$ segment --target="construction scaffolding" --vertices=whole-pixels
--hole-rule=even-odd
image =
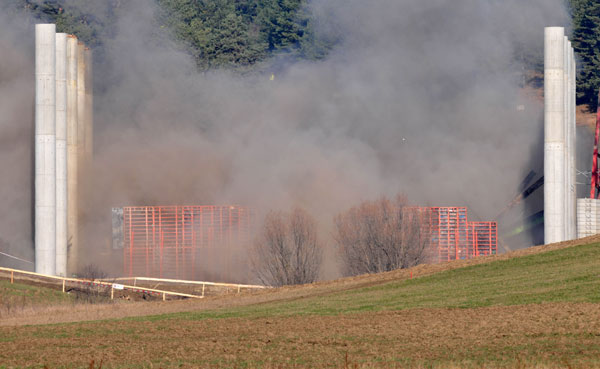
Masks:
[[[467,207],[407,207],[405,211],[418,213],[420,217],[424,231],[430,235],[430,243],[428,247],[429,262],[440,262],[464,259],[470,259],[478,256],[496,254],[497,250],[497,222],[468,222]]]
[[[469,231],[470,239],[469,245],[472,247],[469,251],[470,258],[479,256],[496,254],[497,250],[497,222],[469,222]]]
[[[248,208],[236,206],[142,206],[144,207],[122,207],[122,227],[117,234],[122,234],[123,261],[124,275],[131,277],[149,277],[194,280],[210,278],[225,281],[240,279],[240,272],[247,269],[245,254],[251,235],[251,214]],[[120,216],[120,209],[113,209],[113,214]]]

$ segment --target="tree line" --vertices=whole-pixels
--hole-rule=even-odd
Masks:
[[[412,267],[427,261],[430,236],[426,221],[420,213],[408,209],[405,197],[398,196],[394,201],[384,197],[374,201],[366,201],[337,215],[334,221],[335,225],[333,235],[343,274],[347,276],[376,273]],[[301,208],[297,208],[289,212],[271,212],[267,215],[256,239],[251,255],[252,266],[258,279],[266,285],[277,286],[311,283],[318,280],[322,267],[324,243],[318,238],[318,224],[310,214]]]
[[[325,57],[340,39],[340,35],[321,35],[316,30],[315,19],[308,6],[309,0],[153,0],[157,7],[156,26],[157,34],[168,33],[184,51],[193,57],[200,70],[223,68],[245,70],[256,68],[276,55],[284,54],[293,59],[319,59]],[[130,3],[120,0],[105,0],[101,1],[85,0],[13,0],[8,11],[23,12],[43,21],[56,22],[58,31],[74,34],[91,47],[102,48],[102,39],[114,37],[118,29],[117,18]],[[579,72],[577,86],[577,104],[588,104],[594,111],[597,106],[597,97],[600,86],[600,3],[596,0],[568,0],[573,26],[571,38],[579,59]],[[524,60],[531,70],[540,70],[542,55],[530,55],[529,50],[518,50],[515,58]]]
[[[320,59],[326,55],[334,43],[316,36],[313,18],[307,6],[307,0],[153,0],[155,6],[155,26],[157,37],[167,35],[172,37],[182,50],[193,57],[200,70],[219,68],[238,69],[248,69],[261,63],[278,54],[284,54],[290,58],[311,59]],[[93,1],[89,0],[14,0],[8,11],[24,13],[42,21],[57,23],[57,31],[73,34],[88,45],[95,48],[103,48],[103,40],[113,38],[118,32],[118,16],[126,11],[131,11],[131,3],[118,0]]]
[[[586,104],[590,106],[590,110],[595,111],[597,107],[598,92],[600,88],[600,3],[596,0],[570,0],[573,27],[572,42],[579,59],[578,61],[577,98],[577,104]]]

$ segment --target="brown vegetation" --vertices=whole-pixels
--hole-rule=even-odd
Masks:
[[[375,201],[367,201],[340,214],[335,219],[335,239],[337,243],[339,253],[344,263],[344,275],[357,275],[369,273],[377,273],[412,267],[425,261],[429,237],[424,219],[418,213],[408,210],[405,197],[398,196],[394,202],[385,197]]]
[[[429,275],[444,271],[501,260],[571,247],[584,244],[600,242],[600,234],[582,239],[529,248],[508,253],[488,256],[467,260],[459,260],[435,265],[423,264],[409,269],[397,270],[384,273],[348,277],[337,280],[320,282],[301,286],[289,286],[281,288],[253,291],[242,291],[240,295],[217,296],[207,298],[200,300],[191,300],[160,302],[134,302],[123,304],[99,305],[50,306],[40,307],[26,311],[16,316],[0,319],[0,326],[15,326],[39,324],[50,324],[110,319],[172,313],[219,309],[281,301],[292,301],[307,297],[327,295],[352,289],[379,285],[393,281]]]
[[[140,367],[231,368],[236,367],[265,368],[343,368],[346,363],[357,364],[359,368],[389,367],[394,368],[427,367],[442,368],[453,367],[492,368],[569,367],[584,368],[599,364],[600,348],[598,341],[600,307],[596,304],[554,304],[464,309],[424,309],[324,316],[265,317],[250,319],[243,318],[190,320],[184,318],[150,321],[108,321],[44,327],[35,326],[12,328],[0,328],[0,336],[5,338],[0,355],[0,362],[9,367],[46,365],[50,368],[71,367],[86,367],[92,358],[108,367]]]
[[[312,283],[318,279],[322,260],[322,247],[317,238],[317,228],[315,220],[303,209],[297,208],[289,214],[278,212],[270,212],[265,218],[263,229],[256,242],[254,250],[253,261],[254,269],[258,278],[263,284],[277,286]]]

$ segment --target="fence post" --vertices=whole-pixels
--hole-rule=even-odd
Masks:
[[[62,283],[62,292],[65,293],[65,281],[63,278]]]
[[[14,282],[14,271],[11,271],[11,284],[15,283]]]
[[[166,301],[166,294],[167,293],[163,292],[163,301]]]
[[[202,284],[202,297],[204,297],[205,288],[205,284]]]
[[[114,298],[114,288],[111,284],[111,300],[115,299]]]
[[[239,284],[237,290],[238,295],[240,292],[240,288],[241,288]]]

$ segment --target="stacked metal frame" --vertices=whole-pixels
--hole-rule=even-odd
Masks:
[[[497,222],[469,222],[467,208],[463,207],[408,207],[404,211],[415,212],[421,215],[423,227],[430,235],[430,242],[428,247],[429,261],[434,263],[462,259],[470,259],[477,256],[495,254],[497,250]]]
[[[432,241],[437,247],[437,251],[438,261],[447,261],[467,258],[468,241],[469,231],[467,217],[467,209],[464,207],[432,207],[430,211],[431,212],[430,223],[432,235]]]
[[[234,271],[246,270],[243,251],[247,248],[251,235],[251,214],[248,208],[236,206],[143,206],[143,207],[123,207],[123,263],[125,276],[142,276],[191,280],[208,278],[232,281],[236,279]]]
[[[496,254],[497,250],[497,222],[469,222],[470,243],[470,249],[468,250],[469,258],[480,256]]]

